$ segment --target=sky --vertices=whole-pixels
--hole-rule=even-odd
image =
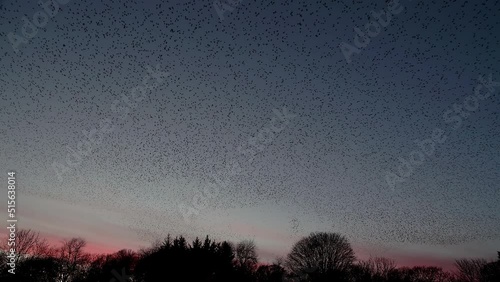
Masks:
[[[38,230],[53,242],[82,235],[93,252],[110,252],[125,248],[139,249],[169,234],[191,237],[208,235],[224,240],[254,239],[262,262],[286,255],[295,241],[315,231],[338,232],[349,239],[359,257],[384,256],[396,259],[402,264],[449,264],[455,258],[470,257],[494,258],[500,242],[500,137],[499,2],[494,0],[462,1],[349,1],[210,1],[116,1],[58,0],[58,9],[32,1],[2,1],[0,10],[0,122],[0,166],[2,171],[1,216],[7,220],[7,171],[16,171],[19,228]]]

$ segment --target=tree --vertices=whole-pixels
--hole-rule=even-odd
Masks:
[[[466,282],[479,282],[481,277],[481,269],[487,264],[486,260],[482,259],[460,259],[455,261],[455,266],[458,272],[457,275],[460,280]]]
[[[439,267],[423,266],[412,267],[412,275],[413,281],[437,282],[444,282],[451,281],[452,278],[450,274],[446,272],[444,272],[442,268]]]
[[[497,261],[491,262],[484,265],[481,269],[481,282],[483,282],[500,281],[500,252],[498,252],[498,257]]]
[[[89,263],[90,256],[84,252],[84,248],[86,245],[86,241],[81,238],[73,238],[69,240],[64,240],[62,245],[57,251],[59,261],[60,260],[62,268],[61,271],[61,281],[66,282],[71,281],[77,277],[82,274],[86,267]]]
[[[54,249],[50,247],[46,240],[40,237],[40,233],[29,229],[21,229],[16,234],[15,244],[16,256],[14,259],[15,267],[15,277],[8,273],[5,277],[3,272],[7,273],[8,266],[6,265],[7,261],[6,255],[11,247],[8,240],[3,241],[0,245],[3,250],[0,253],[1,257],[0,262],[0,281],[16,281],[20,282],[25,281],[34,281],[37,279],[42,279],[39,281],[56,281],[59,268],[58,261],[51,257]]]
[[[245,240],[236,244],[235,251],[235,258],[234,263],[237,276],[237,280],[243,282],[248,281],[252,281],[253,273],[256,269],[257,261],[256,247],[254,242],[249,240]]]
[[[388,279],[384,281],[397,282],[455,282],[456,280],[454,275],[448,272],[444,271],[439,267],[417,266],[411,268],[407,267],[398,268],[393,270],[389,272]],[[458,280],[460,282],[463,280]]]
[[[246,240],[241,242],[240,242],[236,245],[235,254],[236,265],[241,268],[251,270],[254,268],[257,263],[258,258],[257,257],[256,251],[256,247],[254,242],[250,240]]]
[[[234,247],[232,243],[226,241],[222,241],[224,242],[218,244],[215,259],[216,270],[215,275],[213,281],[235,281],[234,276],[235,275],[233,262],[235,257],[234,254]]]
[[[123,249],[115,253],[106,255],[94,255],[85,274],[72,281],[75,282],[84,282],[107,281],[117,281],[123,282],[130,281],[129,275],[134,272],[133,271],[138,259],[138,255],[132,251],[127,249]]]
[[[23,282],[39,281],[52,282],[56,282],[60,274],[61,266],[58,260],[52,257],[29,257],[21,261],[15,274],[18,281]]]
[[[336,281],[341,281],[346,278],[351,267],[355,259],[354,252],[349,242],[344,236],[334,233],[328,233],[321,232],[317,233],[312,233],[307,237],[303,238],[296,243],[287,257],[286,263],[291,272],[297,276],[303,276],[307,273],[311,281],[324,281],[336,279]]]
[[[357,277],[358,281],[387,281],[390,273],[396,269],[396,264],[394,260],[389,259],[381,257],[374,257],[376,258],[371,258],[367,261],[363,261],[359,263],[355,269],[355,273],[352,273],[353,276]]]
[[[197,238],[190,244],[187,244],[185,239],[181,236],[172,240],[169,235],[162,244],[157,245],[150,249],[142,251],[139,259],[134,270],[134,281],[146,282],[167,281],[205,281],[210,282],[215,281],[219,282],[242,281],[236,278],[233,265],[234,255],[232,245],[227,242],[217,243],[207,237],[203,242]]]
[[[15,259],[16,266],[21,261],[28,256],[42,257],[46,257],[51,255],[53,250],[49,246],[46,240],[40,237],[39,231],[38,233],[30,229],[20,229],[16,234],[15,247],[17,256]],[[7,252],[11,248],[8,244],[8,240],[2,243],[2,249]]]
[[[285,269],[281,266],[276,264],[271,264],[273,265],[262,265],[258,267],[255,273],[255,278],[257,282],[282,282],[284,278],[285,273]]]
[[[0,270],[3,270],[4,267],[6,267],[7,259],[7,254],[4,250],[0,249]]]

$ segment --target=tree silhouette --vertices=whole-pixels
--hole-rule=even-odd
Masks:
[[[24,260],[17,266],[16,276],[16,281],[22,282],[43,281],[57,281],[60,276],[61,270],[61,266],[60,262],[56,259],[52,257],[31,257]]]
[[[41,238],[39,232],[36,232],[30,229],[20,229],[16,234],[15,247],[17,256],[15,260],[16,265],[26,257],[29,256],[47,256],[52,254],[52,250],[45,239]],[[8,244],[7,240],[2,242],[1,246],[3,250],[8,250],[11,248]]]
[[[235,257],[234,264],[238,281],[245,282],[249,281],[253,281],[253,273],[256,269],[257,261],[258,261],[256,251],[256,247],[254,242],[249,240],[245,240],[238,243],[235,248]]]
[[[404,267],[390,271],[387,280],[383,280],[381,281],[396,282],[458,282],[462,282],[462,280],[457,281],[452,273],[445,272],[442,268],[438,267],[417,266],[412,268]]]
[[[139,260],[135,269],[135,278],[139,281],[145,282],[154,281],[238,281],[235,279],[236,271],[234,268],[233,261],[235,257],[231,244],[227,242],[218,243],[206,237],[202,243],[197,237],[189,246],[184,237],[180,236],[172,240],[168,235],[164,242],[159,246],[149,250],[145,250]]]
[[[335,233],[327,233],[321,232],[319,233],[312,233],[307,237],[301,239],[295,244],[287,258],[287,266],[293,274],[300,277],[305,276],[312,281],[332,281],[333,278],[337,281],[341,281],[346,280],[349,271],[355,259],[354,253],[348,240],[344,237]]]
[[[120,282],[131,281],[121,274],[124,273],[132,274],[139,257],[137,253],[127,249],[123,249],[113,254],[105,255],[99,255],[95,256],[90,259],[90,264],[85,274],[74,280],[78,282],[112,281],[114,279]]]
[[[500,252],[497,252],[498,256],[497,261],[491,262],[484,265],[481,270],[481,282],[500,281]]]
[[[271,264],[273,265],[263,265],[259,266],[255,272],[255,281],[258,282],[282,282],[285,276],[285,270],[281,265],[275,264]]]
[[[366,261],[362,261],[356,265],[351,268],[351,276],[356,278],[356,281],[371,281],[375,282],[380,281],[387,281],[390,273],[396,269],[396,264],[393,260],[385,258],[380,257],[371,258]]]
[[[84,252],[84,248],[86,245],[86,241],[81,238],[72,238],[72,239],[63,241],[62,245],[57,251],[58,258],[61,264],[61,282],[68,282],[77,279],[82,276],[86,268],[90,262],[90,256]]]
[[[497,261],[490,262],[480,259],[464,259],[456,261],[457,276],[438,267],[427,266],[405,267],[396,268],[395,262],[389,259],[377,257],[355,263],[354,253],[346,238],[336,233],[313,233],[295,243],[284,264],[279,260],[272,264],[258,264],[255,244],[251,241],[243,241],[235,245],[227,241],[217,242],[207,236],[202,240],[196,238],[190,243],[182,236],[173,238],[169,235],[162,241],[138,252],[126,249],[111,254],[89,255],[83,250],[87,243],[81,238],[66,239],[59,248],[49,246],[36,232],[28,230],[22,233],[23,254],[16,267],[16,275],[8,274],[5,258],[5,250],[0,251],[0,281],[5,282],[148,282],[168,281],[231,282],[320,282],[327,281],[354,282],[500,282],[500,253]]]
[[[476,282],[480,281],[481,277],[481,270],[487,263],[487,261],[483,259],[460,259],[455,261],[455,266],[458,271],[458,277],[461,281],[466,282]]]

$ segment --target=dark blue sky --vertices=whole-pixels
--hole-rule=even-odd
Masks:
[[[0,73],[1,166],[4,171],[16,169],[22,186],[20,216],[25,216],[25,225],[55,236],[74,236],[77,224],[88,226],[88,236],[93,243],[107,245],[119,229],[123,242],[146,242],[168,232],[193,236],[208,234],[236,240],[253,237],[265,258],[285,254],[294,240],[313,231],[328,231],[344,233],[364,254],[401,255],[416,251],[421,256],[444,258],[469,255],[490,256],[492,246],[499,243],[500,118],[499,113],[499,18],[500,4],[496,1],[399,1],[399,10],[368,44],[347,61],[339,47],[343,41],[354,46],[355,30],[373,21],[372,12],[389,11],[386,1],[242,1],[220,19],[212,1],[100,1],[74,0],[67,3],[35,33],[25,28],[23,36],[24,15],[33,21],[33,15],[44,9],[35,2],[3,1],[1,10]],[[422,152],[416,141],[430,138],[438,133],[420,165],[412,164],[412,172],[397,168]],[[84,133],[94,130],[101,144],[93,143],[84,157],[69,157],[87,138]],[[24,40],[15,53],[11,39]],[[214,174],[225,184],[214,185]],[[387,176],[400,180],[388,185]]]

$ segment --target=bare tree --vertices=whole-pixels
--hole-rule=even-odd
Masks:
[[[481,270],[481,277],[482,281],[500,281],[500,252],[498,252],[498,257],[497,261],[494,261],[490,262],[483,266]]]
[[[15,260],[17,264],[25,258],[29,256],[34,257],[45,257],[51,255],[53,250],[50,247],[46,240],[46,239],[40,237],[39,231],[38,233],[30,229],[20,229],[16,234],[15,244],[15,248],[17,256]],[[12,247],[7,244],[10,243],[6,240],[1,244],[2,249],[6,252]]]
[[[250,240],[247,240],[240,242],[236,245],[235,252],[235,257],[236,265],[247,270],[253,270],[253,269],[257,263],[258,258],[257,257],[256,251],[256,247],[254,242]]]
[[[340,275],[345,275],[350,268],[355,259],[354,253],[349,242],[344,236],[334,233],[327,233],[321,232],[319,233],[312,233],[307,237],[303,238],[296,243],[293,247],[287,258],[287,265],[291,272],[298,276],[302,276],[306,273],[310,273],[310,276],[327,277],[340,277]]]
[[[285,276],[285,271],[283,267],[279,265],[275,264],[271,264],[273,265],[262,265],[258,267],[254,274],[255,281],[260,282],[281,282],[284,280]]]
[[[2,249],[0,249],[0,270],[3,271],[3,270],[6,266],[7,262],[7,253]]]
[[[72,239],[63,241],[62,245],[58,251],[58,258],[60,261],[62,266],[61,277],[61,282],[66,282],[70,281],[81,272],[82,272],[89,262],[90,258],[90,255],[84,252],[84,248],[86,245],[86,241],[81,238],[72,238]]]
[[[455,266],[458,272],[457,275],[460,280],[466,282],[476,282],[480,281],[481,275],[481,270],[487,263],[487,261],[483,259],[461,259],[455,261]]]
[[[442,268],[438,267],[421,266],[417,266],[412,268],[412,273],[413,281],[418,281],[441,282],[445,282],[452,281],[452,275],[449,273],[445,272]]]
[[[444,271],[441,267],[423,266],[417,266],[413,267],[402,267],[391,271],[387,280],[378,280],[381,281],[407,281],[411,282],[413,281],[418,282],[422,281],[423,282],[464,282],[464,280],[457,280],[455,276],[451,273]]]
[[[286,262],[286,258],[281,256],[278,257],[274,259],[276,260],[274,260],[273,265],[276,265],[282,267],[284,266]]]
[[[372,278],[377,277],[375,278],[382,279],[388,279],[389,273],[390,273],[396,269],[396,264],[394,260],[386,258],[380,257],[373,257],[375,258],[371,258],[367,261],[360,262],[360,266],[368,272]]]

